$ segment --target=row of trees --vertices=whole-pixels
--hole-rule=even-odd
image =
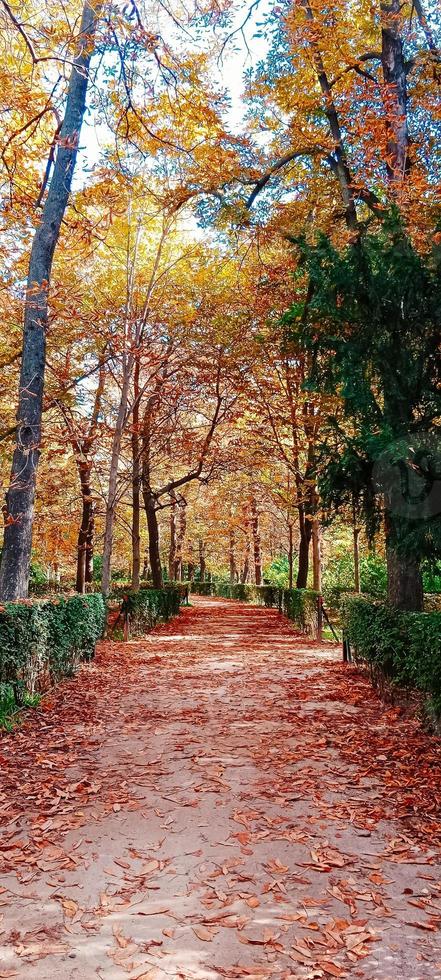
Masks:
[[[227,568],[232,579],[261,578],[265,557],[287,553],[289,584],[320,586],[320,529],[342,514],[357,541],[362,524],[369,538],[385,536],[391,602],[410,608],[422,607],[421,561],[439,556],[439,263],[440,259],[438,126],[440,81],[439,16],[419,3],[359,4],[282,0],[263,16],[267,55],[245,79],[243,128],[232,128],[225,76],[217,67],[254,14],[234,3],[191,8],[129,2],[120,7],[91,0],[67,10],[54,0],[42,8],[30,2],[24,13],[7,2],[0,5],[4,40],[2,165],[3,181],[2,313],[5,330],[1,342],[3,472],[6,491],[0,589],[3,600],[27,596],[32,546],[70,568],[76,551],[76,588],[82,592],[93,577],[93,553],[102,555],[102,591],[109,592],[115,550],[130,553],[131,579],[138,586],[146,560],[154,585],[161,586],[165,558],[170,578],[180,573],[186,540],[193,550],[187,561],[205,574],[207,561]],[[11,379],[19,370],[17,422]],[[95,163],[89,167],[82,147],[89,141]]]

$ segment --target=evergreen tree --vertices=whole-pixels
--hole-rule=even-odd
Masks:
[[[329,417],[325,459],[321,468],[320,487],[324,503],[337,509],[356,501],[363,512],[368,533],[372,535],[384,518],[387,552],[389,601],[400,608],[422,609],[421,561],[425,556],[434,559],[441,554],[441,399],[439,350],[441,318],[441,251],[436,245],[428,255],[420,255],[394,215],[385,220],[380,232],[366,234],[340,252],[322,235],[312,247],[304,240],[298,242],[302,259],[298,270],[309,272],[308,301],[290,308],[285,320],[308,351],[311,365],[307,386],[336,397],[338,409]]]

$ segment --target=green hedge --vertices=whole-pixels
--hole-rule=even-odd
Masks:
[[[150,631],[159,622],[168,620],[179,612],[181,600],[180,589],[172,586],[168,586],[161,590],[148,587],[142,587],[138,590],[126,590],[121,607],[121,616],[128,621],[130,634],[134,636],[141,636]]]
[[[306,633],[315,638],[318,633],[318,600],[319,596],[317,592],[307,589],[282,589],[281,604],[279,598],[279,607],[284,614],[299,627],[302,632]]]
[[[3,700],[8,701],[10,695],[9,688],[13,691],[15,703],[19,703],[24,692],[43,691],[63,676],[73,675],[81,660],[92,658],[97,640],[103,635],[106,615],[105,602],[100,594],[55,599],[51,602],[6,603],[0,611],[0,682],[2,686]]]
[[[369,664],[374,682],[378,682],[384,677],[401,686],[421,690],[430,696],[432,708],[437,716],[441,715],[441,612],[421,613],[400,611],[384,603],[374,603],[361,596],[346,599],[343,608],[344,629],[355,658]]]
[[[195,581],[190,583],[189,582],[190,592],[196,594],[203,596],[210,596],[215,594],[215,586],[213,582],[203,581],[205,582]]]

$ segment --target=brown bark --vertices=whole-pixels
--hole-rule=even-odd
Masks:
[[[199,552],[199,563],[200,581],[203,582],[205,581],[206,571],[205,545],[205,543],[202,538],[199,538],[198,546]]]
[[[139,352],[134,364],[134,401],[132,417],[132,436],[131,440],[132,448],[132,527],[131,531],[132,547],[132,574],[131,579],[133,588],[138,589],[140,582],[141,558],[140,523],[140,503],[141,481],[140,447],[139,426],[140,422],[139,411],[140,365]]]
[[[160,589],[163,587],[163,579],[160,555],[160,541],[159,528],[157,516],[156,501],[151,491],[147,488],[143,488],[143,495],[147,521],[149,544],[149,557],[153,587]]]
[[[157,392],[148,399],[144,412],[142,436],[142,458],[141,477],[143,498],[147,521],[149,543],[148,547],[152,581],[155,588],[162,588],[163,584],[162,568],[160,557],[160,544],[159,529],[157,517],[157,498],[151,487],[151,468],[150,464],[151,450],[152,422],[155,409],[159,396]]]
[[[246,541],[244,561],[240,578],[241,583],[244,584],[248,581],[249,577],[250,564],[251,546],[250,540],[247,536]]]
[[[91,462],[88,460],[82,460],[79,464],[79,471],[81,487],[82,507],[82,517],[78,535],[77,552],[76,589],[77,593],[84,593],[87,579],[86,576],[88,545],[90,549],[91,528],[93,525],[93,499],[91,495]],[[90,574],[90,562],[89,564],[89,576]]]
[[[288,525],[288,555],[289,573],[288,588],[291,589],[293,588],[293,564],[294,556],[293,533],[293,526],[291,522]]]
[[[312,521],[312,539],[313,571],[313,589],[320,594],[322,585],[321,580],[321,551],[320,528],[317,518]]]
[[[174,576],[176,581],[182,581],[183,575],[183,551],[187,525],[186,510],[186,501],[182,500],[179,505],[179,515],[176,545],[175,574]]]
[[[298,571],[296,583],[296,588],[306,588],[309,571],[309,552],[312,533],[312,522],[310,518],[305,515],[305,507],[303,503],[298,504],[299,524],[299,529],[300,535],[299,540],[298,567]]]
[[[168,565],[169,579],[171,581],[175,579],[176,563],[176,553],[177,531],[177,503],[175,495],[170,493],[171,501],[172,501],[170,511],[170,541]]]
[[[250,523],[251,527],[253,542],[254,569],[255,577],[255,584],[259,587],[262,583],[262,565],[261,544],[259,522],[259,516],[256,499],[253,495],[250,501],[251,519]]]
[[[411,559],[400,554],[389,540],[387,546],[388,601],[396,608],[404,610],[422,612],[424,606],[422,577],[419,559]]]
[[[387,141],[387,153],[386,164],[389,177],[393,184],[400,183],[404,179],[407,165],[408,143],[407,104],[407,82],[401,30],[401,0],[391,0],[390,4],[383,3],[381,7],[382,15],[382,45],[381,58],[384,83],[383,97],[386,119]]]
[[[359,542],[360,528],[354,525],[353,530],[353,546],[354,568],[354,587],[356,593],[360,593],[361,589],[360,584],[360,569],[359,546]]]
[[[318,81],[323,97],[323,109],[328,121],[329,129],[334,142],[334,151],[328,157],[328,161],[338,181],[342,198],[344,203],[346,222],[349,228],[355,230],[358,225],[351,174],[338,113],[333,97],[331,84],[326,73],[322,55],[317,42],[317,37],[315,29],[315,20],[313,10],[308,0],[301,0],[306,17],[312,28],[310,39],[310,43],[314,65]]]

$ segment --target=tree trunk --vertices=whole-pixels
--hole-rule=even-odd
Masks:
[[[78,45],[71,72],[67,95],[65,116],[60,132],[53,172],[39,225],[33,239],[29,265],[24,316],[22,361],[20,375],[16,438],[10,484],[6,497],[6,518],[0,574],[0,596],[4,601],[27,597],[32,543],[36,476],[41,448],[41,432],[46,350],[46,332],[48,316],[48,294],[54,254],[59,237],[62,222],[68,202],[78,151],[79,138],[85,110],[90,62],[93,53],[96,28],[100,12],[100,4],[91,4],[86,0],[83,10]]]
[[[354,587],[356,593],[360,593],[361,589],[360,584],[360,565],[359,546],[359,542],[360,528],[354,525],[353,530],[353,547],[354,569]]]
[[[160,539],[155,497],[145,488],[143,492],[147,520],[149,543],[149,557],[153,587],[160,589],[163,587],[163,579],[160,552]]]
[[[244,584],[248,581],[249,575],[250,562],[251,544],[249,539],[247,538],[246,542],[246,546],[244,562],[240,579],[241,583]]]
[[[135,358],[134,371],[134,400],[132,418],[132,517],[131,537],[132,541],[132,574],[131,579],[133,588],[139,589],[141,564],[140,519],[140,500],[141,478],[139,420],[139,395],[140,361],[139,352]]]
[[[251,527],[253,539],[254,568],[255,574],[255,582],[256,586],[260,586],[262,583],[262,567],[261,544],[259,524],[259,516],[255,497],[251,497]]]
[[[407,103],[407,79],[401,31],[402,4],[400,0],[393,0],[388,4],[381,4],[382,18],[382,47],[381,58],[384,83],[384,102],[387,132],[386,165],[389,177],[392,183],[399,183],[403,181],[406,171],[408,146]]]
[[[386,515],[385,529],[386,533],[386,550],[388,585],[388,601],[396,608],[409,611],[423,611],[424,604],[423,587],[420,560],[403,555],[398,550],[394,538],[390,518]]]
[[[110,589],[111,575],[111,564],[113,545],[113,529],[117,503],[118,471],[122,438],[127,418],[127,409],[130,381],[133,365],[133,358],[131,354],[124,365],[121,397],[113,436],[110,467],[103,550],[102,583],[102,595],[107,595]]]
[[[293,536],[293,527],[292,523],[289,523],[288,528],[288,553],[289,575],[288,588],[291,589],[293,588],[293,561],[294,557]]]
[[[200,581],[205,582],[206,568],[205,547],[205,543],[201,537],[198,544],[199,550],[199,565]]]
[[[313,561],[313,588],[316,592],[321,593],[321,552],[320,529],[318,521],[315,518],[312,523],[312,539]]]
[[[236,561],[236,538],[235,529],[232,523],[233,511],[230,506],[229,516],[230,520],[229,537],[229,573],[230,585],[234,585],[238,580],[238,575]]]
[[[309,569],[309,551],[312,532],[312,523],[310,519],[305,516],[304,504],[298,505],[300,538],[299,543],[298,574],[296,584],[296,588],[306,588],[307,584]]]
[[[186,516],[186,503],[184,499],[179,506],[179,518],[176,548],[175,575],[175,579],[178,581],[182,581],[183,573],[183,550],[186,532],[187,521]]]
[[[93,564],[94,548],[95,526],[95,504],[92,502],[90,514],[89,526],[87,536],[86,545],[85,568],[85,583],[89,584],[93,582]]]
[[[90,540],[91,526],[93,523],[93,500],[91,496],[91,465],[90,461],[84,460],[79,464],[79,471],[81,484],[82,504],[82,518],[78,536],[77,551],[76,590],[79,594],[85,592],[88,545]]]
[[[169,578],[170,581],[174,580],[176,569],[176,553],[177,531],[177,503],[175,495],[171,494],[172,503],[170,511],[170,537],[169,560],[168,564]]]

